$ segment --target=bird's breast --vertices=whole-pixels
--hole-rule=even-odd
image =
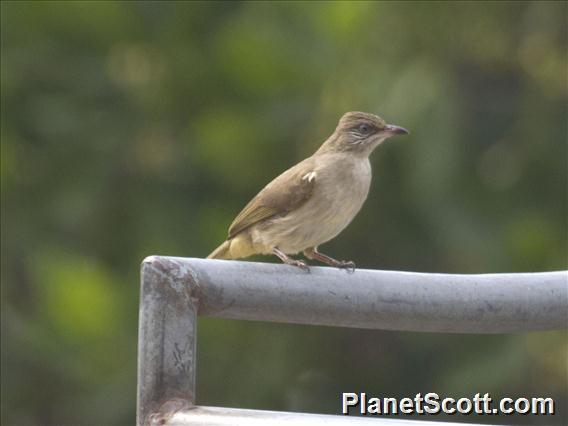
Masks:
[[[368,194],[371,180],[371,168],[368,159],[356,159],[342,155],[337,156],[317,159],[314,170],[316,182],[313,193],[309,200],[298,209],[284,216],[270,220],[254,232],[253,237],[267,247],[276,246],[287,253],[292,254],[323,243],[330,240],[339,234],[352,220],[360,210]]]
[[[334,237],[349,224],[359,211],[367,197],[369,191],[371,179],[371,168],[368,160],[355,161],[349,159],[343,164],[324,168],[317,176],[321,178],[317,183],[312,201],[314,205],[318,205],[319,219],[313,219],[321,221],[321,227],[325,232],[326,241]]]

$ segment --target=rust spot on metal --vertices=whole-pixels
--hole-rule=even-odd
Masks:
[[[199,311],[204,302],[204,295],[200,287],[197,272],[186,262],[178,261],[177,259],[158,256],[150,256],[145,259],[142,266],[144,271],[158,275],[163,286],[174,291],[172,292],[167,292],[169,298],[178,300],[170,300],[174,304],[179,303],[180,299],[185,303],[190,303]]]
[[[177,412],[186,410],[190,409],[193,405],[189,400],[181,398],[174,398],[168,400],[161,405],[157,411],[150,414],[146,419],[145,426],[160,426],[166,424]]]

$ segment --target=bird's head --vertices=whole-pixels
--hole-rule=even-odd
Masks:
[[[388,124],[380,117],[373,114],[362,112],[347,112],[341,118],[335,131],[325,143],[322,147],[326,151],[350,152],[368,156],[373,150],[378,145],[391,136],[407,134],[410,133],[405,129],[396,125]]]

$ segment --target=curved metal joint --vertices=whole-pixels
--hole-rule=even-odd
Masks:
[[[187,263],[183,263],[174,258],[151,256],[143,261],[141,267],[141,285],[139,323],[138,372],[138,390],[137,425],[163,424],[167,417],[176,411],[192,407],[195,403],[195,359],[197,311],[199,288],[195,274]]]

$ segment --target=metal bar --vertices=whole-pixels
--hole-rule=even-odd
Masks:
[[[464,425],[452,422],[387,419],[377,416],[363,417],[328,415],[272,411],[239,409],[219,407],[200,407],[179,411],[171,414],[162,425],[167,426],[181,426],[185,425],[200,426],[310,426],[316,425],[337,426],[353,425],[358,426],[461,426]]]
[[[309,274],[295,267],[277,264],[164,257],[150,257],[146,261],[150,268],[158,270],[171,281],[184,288],[191,288],[199,315],[233,319],[270,321],[332,326],[429,332],[478,333],[505,333],[568,328],[568,271],[529,273],[467,275],[368,270],[358,269],[353,273],[333,268],[312,267]]]
[[[362,419],[292,413],[280,413],[195,406],[195,367],[196,315],[202,315],[226,318],[365,328],[438,332],[483,333],[499,333],[568,328],[568,271],[514,274],[465,275],[416,273],[389,271],[358,270],[352,273],[331,268],[312,267],[310,273],[286,265],[151,256],[143,261],[139,326],[138,392],[137,425],[170,424],[280,424],[285,421],[297,424],[316,424],[322,417],[329,424]],[[406,425],[404,420],[373,419],[375,424]],[[408,421],[413,425],[423,422]]]
[[[195,286],[191,281],[191,277],[177,274],[183,274],[183,268],[177,267],[171,270],[161,269],[159,262],[150,262],[144,261],[141,270],[141,294],[139,318],[138,355],[137,425],[148,424],[163,414],[192,406],[195,400],[195,355],[197,314],[192,293]]]

